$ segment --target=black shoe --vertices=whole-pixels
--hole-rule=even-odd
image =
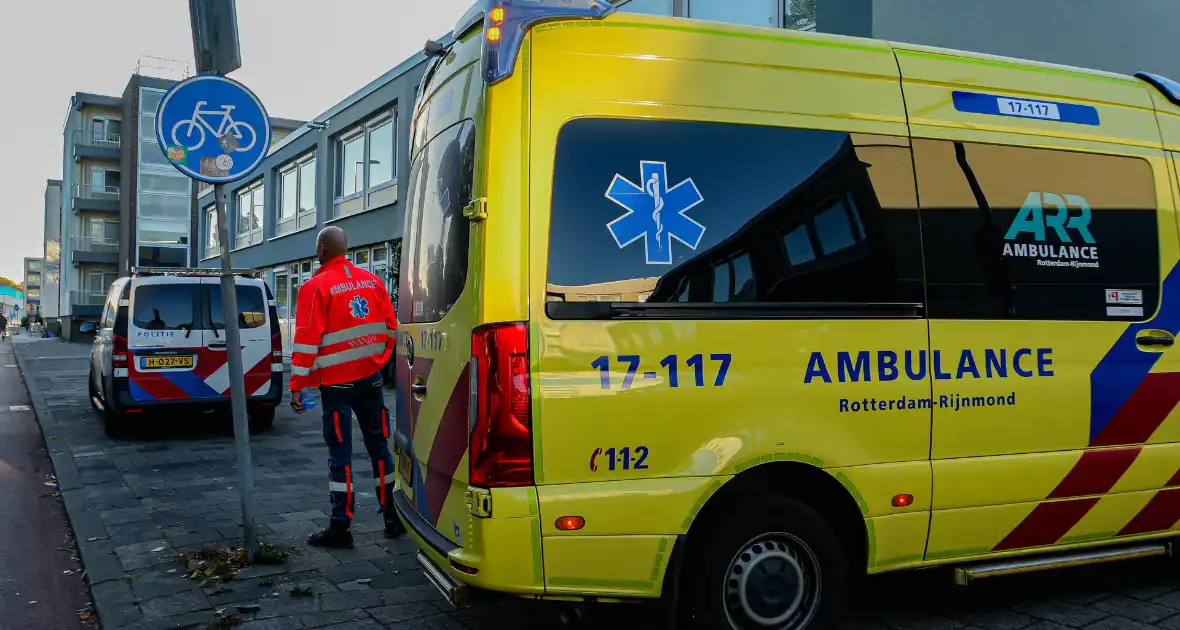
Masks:
[[[393,539],[399,538],[406,533],[405,527],[395,513],[386,513],[384,516],[385,527],[384,532],[386,538]]]
[[[350,523],[343,521],[331,520],[328,528],[318,533],[311,535],[306,542],[311,546],[317,547],[340,548],[352,548],[354,544],[352,535],[349,529]]]

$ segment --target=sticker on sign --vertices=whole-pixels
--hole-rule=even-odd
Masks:
[[[1108,289],[1106,292],[1106,304],[1118,304],[1139,305],[1143,304],[1143,290],[1112,290]]]

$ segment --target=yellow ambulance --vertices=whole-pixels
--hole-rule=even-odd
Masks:
[[[1129,76],[888,42],[614,12],[600,0],[492,0],[471,9],[447,44],[432,43],[415,113],[399,300],[396,503],[429,577],[456,604],[477,590],[570,601],[664,600],[685,621],[702,628],[813,629],[832,619],[855,575],[945,565],[960,582],[1014,572],[1168,554],[1180,520],[1180,367],[1180,288],[1176,153],[1180,148],[1180,85],[1154,75]]]

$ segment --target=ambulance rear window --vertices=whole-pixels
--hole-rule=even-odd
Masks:
[[[135,327],[144,330],[185,330],[193,328],[199,284],[147,284],[135,287],[133,302],[133,322]]]
[[[403,242],[401,284],[399,289],[398,320],[405,323],[439,321],[449,312],[462,293],[466,283],[468,267],[469,223],[462,210],[472,201],[475,160],[475,124],[468,120],[443,130],[426,144],[411,165],[405,235]]]

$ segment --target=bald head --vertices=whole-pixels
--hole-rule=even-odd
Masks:
[[[337,226],[327,226],[318,234],[317,241],[317,257],[321,263],[323,263],[333,258],[345,255],[347,251],[347,236],[343,229]]]

